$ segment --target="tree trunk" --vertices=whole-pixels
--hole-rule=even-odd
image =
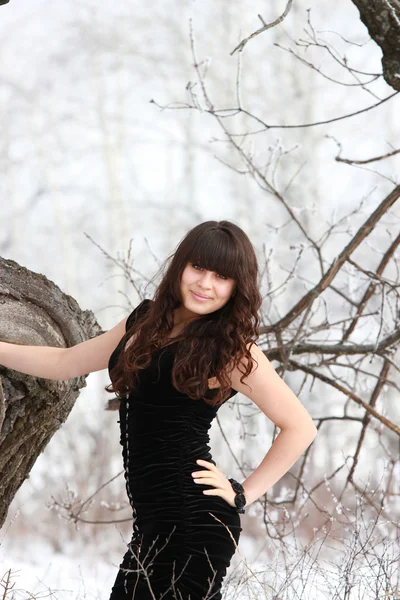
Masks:
[[[29,475],[31,468],[54,434],[66,420],[82,387],[86,386],[86,376],[64,381],[59,381],[34,377],[0,366],[0,433],[0,528],[4,523],[9,506],[21,484]],[[69,347],[103,333],[92,312],[88,310],[82,311],[75,300],[62,292],[60,288],[41,274],[34,273],[12,261],[0,258],[0,341],[27,345]]]
[[[371,37],[381,48],[383,55],[382,59],[383,75],[386,82],[394,89],[400,91],[400,0],[352,0],[360,13],[360,19],[366,26]]]

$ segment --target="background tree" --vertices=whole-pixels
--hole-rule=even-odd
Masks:
[[[35,462],[54,434],[66,420],[82,387],[86,385],[84,377],[75,378],[72,382],[36,378],[0,366],[0,528],[4,523],[8,508],[18,489],[28,476]],[[33,346],[45,346],[68,347],[95,336],[102,331],[98,325],[91,311],[81,311],[73,298],[63,293],[56,285],[40,274],[35,274],[11,260],[0,259],[0,295],[1,301],[0,324],[0,340]]]
[[[382,58],[383,76],[388,85],[394,88],[395,90],[400,91],[400,4],[398,0],[374,0],[372,3],[367,0],[352,0],[359,11],[361,20],[366,26],[371,37],[378,45],[381,49],[383,54]]]

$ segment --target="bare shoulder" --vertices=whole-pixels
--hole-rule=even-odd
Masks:
[[[309,435],[310,431],[317,431],[309,414],[295,394],[278,374],[266,355],[258,345],[250,342],[247,346],[253,360],[253,364],[250,374],[241,381],[240,380],[247,365],[247,358],[243,357],[240,361],[240,366],[233,367],[227,375],[231,382],[231,387],[254,402],[265,415],[281,429],[288,428],[305,429]]]

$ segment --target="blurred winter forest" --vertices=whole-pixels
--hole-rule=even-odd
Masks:
[[[399,230],[400,102],[396,89],[382,77],[381,53],[351,0],[275,2],[246,1],[124,2],[12,0],[0,7],[0,261],[11,259],[34,273],[42,273],[86,310],[92,311],[103,331],[110,329],[155,289],[147,283],[190,228],[204,220],[232,220],[245,230],[257,250],[262,276],[261,346],[278,371],[311,414],[320,433],[311,446],[282,479],[241,515],[243,532],[225,584],[228,597],[363,599],[400,599],[399,562],[400,469],[399,452]],[[11,503],[0,536],[0,598],[107,599],[132,530],[131,512],[126,496],[116,411],[104,410],[110,395],[103,390],[109,379],[107,371],[90,374],[69,416],[46,446]],[[278,431],[250,401],[239,394],[220,409],[210,432],[212,456],[225,474],[242,482],[259,465]],[[387,0],[389,20],[400,28],[399,2]],[[260,28],[281,18],[280,22],[240,44]],[[7,292],[0,279],[0,297]]]

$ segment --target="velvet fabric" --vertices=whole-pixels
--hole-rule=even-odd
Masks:
[[[218,409],[201,400],[193,400],[182,394],[171,385],[171,373],[177,341],[156,351],[148,368],[142,371],[138,389],[121,401],[119,413],[122,451],[127,492],[133,513],[133,533],[112,588],[110,600],[220,600],[222,582],[236,548],[233,539],[238,543],[242,529],[239,513],[221,497],[203,494],[203,489],[214,489],[213,486],[194,482],[191,473],[207,469],[195,463],[198,458],[216,464],[210,453],[208,432]],[[148,308],[152,300],[146,299],[130,314],[126,325],[128,331],[140,311]],[[111,355],[109,365],[110,371],[121,349],[120,344]],[[233,388],[229,399],[237,393]]]

